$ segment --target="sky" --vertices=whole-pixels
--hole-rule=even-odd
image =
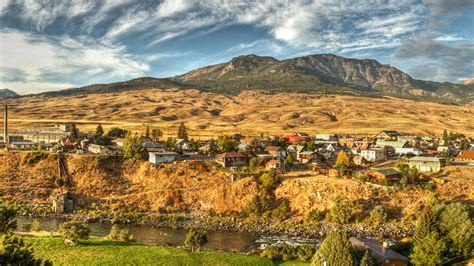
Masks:
[[[438,81],[458,82],[474,76],[474,0],[280,0],[206,0],[166,0],[162,1],[110,0],[0,0],[0,88],[8,88],[20,94],[27,94],[82,86],[92,84],[122,81],[144,76],[159,77],[175,76],[199,67],[224,62],[236,56],[247,54],[254,54],[284,59],[312,54],[329,53],[360,59],[368,58],[397,67],[415,78]]]

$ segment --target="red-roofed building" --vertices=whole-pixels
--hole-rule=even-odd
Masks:
[[[455,161],[464,162],[474,162],[474,151],[464,150],[465,151],[461,151],[457,157],[455,157]]]
[[[284,136],[285,143],[288,145],[296,144],[296,143],[309,140],[311,138],[307,136],[286,136],[285,138]]]
[[[278,160],[273,159],[269,161],[265,164],[265,167],[268,169],[280,169],[281,167],[281,162]]]

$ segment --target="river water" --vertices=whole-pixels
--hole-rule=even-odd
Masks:
[[[316,239],[293,238],[285,236],[265,235],[243,232],[207,231],[208,243],[202,247],[209,249],[230,251],[247,252],[257,248],[263,248],[269,245],[279,245],[283,244],[296,245],[302,244],[317,245],[320,241]],[[170,246],[183,246],[187,232],[187,229],[159,228],[155,228],[144,225],[120,225],[121,228],[128,228],[130,232],[133,236],[137,243],[149,245]],[[93,236],[103,237],[108,235],[110,231],[111,225],[107,223],[89,223],[89,227],[91,231],[90,235]],[[42,230],[49,232],[56,232],[61,221],[53,218],[35,218],[41,222]],[[31,224],[33,218],[20,216],[17,219],[18,228],[21,229],[24,224]]]

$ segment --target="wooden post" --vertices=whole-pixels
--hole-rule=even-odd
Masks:
[[[4,136],[3,134],[4,139],[4,143],[7,144],[9,143],[8,130],[8,105],[5,105],[4,108]]]

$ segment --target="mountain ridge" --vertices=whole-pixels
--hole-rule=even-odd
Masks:
[[[0,99],[4,99],[9,98],[18,97],[19,95],[13,91],[9,89],[0,89]]]
[[[408,74],[392,66],[381,63],[373,59],[361,59],[347,58],[332,54],[317,54],[281,60],[268,56],[261,56],[250,54],[235,57],[226,62],[203,67],[192,70],[184,74],[166,78],[158,78],[144,77],[122,82],[106,84],[95,84],[83,87],[43,93],[39,95],[52,96],[91,93],[100,93],[127,90],[138,90],[148,88],[195,88],[200,90],[225,94],[233,94],[246,90],[261,90],[267,92],[295,92],[341,94],[348,94],[375,97],[391,96],[392,97],[447,103],[462,104],[474,102],[474,86],[464,84],[444,83],[414,79]]]

